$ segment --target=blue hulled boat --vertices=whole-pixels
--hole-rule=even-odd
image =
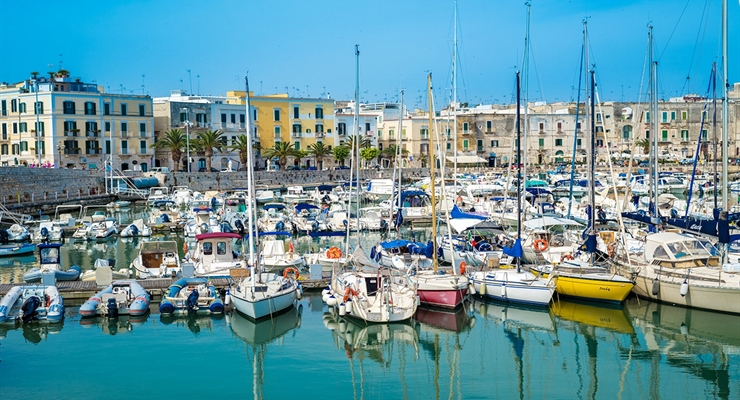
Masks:
[[[224,305],[212,283],[205,278],[181,278],[172,284],[168,289],[160,305],[159,309],[161,314],[213,313],[223,313],[224,309]]]
[[[53,273],[57,281],[73,281],[79,279],[81,272],[81,268],[75,265],[71,267],[66,271],[61,269],[61,248],[62,244],[58,243],[42,243],[38,245],[39,253],[40,268],[33,268],[24,275],[24,282],[40,282],[43,274],[49,272]]]

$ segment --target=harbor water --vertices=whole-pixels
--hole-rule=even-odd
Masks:
[[[546,308],[527,308],[472,299],[456,312],[420,308],[413,320],[405,324],[367,325],[341,319],[322,303],[320,293],[306,293],[293,309],[281,315],[256,322],[236,313],[217,316],[198,315],[176,318],[161,316],[153,303],[150,314],[142,318],[80,318],[77,305],[68,306],[63,323],[0,327],[0,399],[39,397],[63,399],[198,398],[224,397],[269,399],[334,397],[345,399],[487,399],[491,398],[606,399],[740,399],[740,317],[649,302],[632,297],[618,307],[556,299]],[[107,243],[65,243],[62,261],[89,269],[96,258],[116,258],[118,267],[125,267],[137,255],[136,242],[117,239]],[[0,266],[0,282],[20,282],[23,272],[33,266],[33,260]],[[333,245],[325,239],[297,238],[297,250]],[[419,240],[427,240],[423,231],[414,233]],[[368,242],[380,240],[380,235],[363,238]]]

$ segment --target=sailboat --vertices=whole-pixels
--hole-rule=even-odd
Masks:
[[[257,233],[255,228],[256,214],[256,208],[254,202],[248,202],[249,258],[249,276],[242,279],[233,286],[234,290],[229,293],[237,311],[255,320],[285,311],[290,308],[301,295],[301,288],[296,279],[290,277],[287,272],[292,268],[286,268],[283,275],[259,271],[259,257],[255,257],[255,240],[257,240]],[[247,155],[247,180],[250,199],[255,198],[254,189],[254,167],[252,149],[250,145]],[[245,97],[247,121],[247,133],[251,136],[250,118],[251,114],[249,103],[249,91],[248,78],[245,77],[246,87]],[[298,273],[295,269],[297,278]]]
[[[512,247],[504,247],[504,253],[517,259],[517,269],[495,268],[488,270],[474,272],[471,276],[472,281],[481,296],[507,302],[546,306],[551,301],[555,288],[556,278],[552,277],[548,280],[535,276],[532,272],[521,270],[521,259],[523,255],[521,240],[521,223],[517,223],[517,238]],[[521,108],[520,89],[520,75],[518,71],[516,75],[517,97],[516,124],[517,138],[517,156],[521,155],[521,141],[520,112]],[[521,200],[521,180],[517,180],[517,198]],[[518,207],[518,217],[521,222],[521,207]]]
[[[575,258],[571,255],[564,256],[561,263],[556,265],[552,264],[545,267],[540,267],[540,271],[546,270],[557,275],[556,290],[559,294],[588,300],[611,302],[622,302],[630,293],[634,285],[630,279],[597,264],[595,252],[597,243],[596,220],[596,213],[592,206],[586,242],[575,254],[583,250],[580,257]],[[590,111],[587,107],[587,119],[590,129],[590,150],[591,154],[589,166],[591,174],[589,190],[590,204],[595,205],[595,79],[595,75],[593,70],[589,72],[590,80]],[[588,43],[587,22],[584,21],[584,52],[587,56]],[[586,66],[588,66],[588,58],[586,57]]]
[[[408,279],[407,271],[382,266],[374,260],[367,257],[359,245],[352,255],[351,264],[346,268],[339,270],[336,264],[333,269],[330,285],[322,291],[322,300],[330,307],[336,307],[339,316],[357,319],[367,322],[381,323],[398,322],[410,319],[414,314],[418,304],[418,300],[415,285]],[[357,72],[356,76],[355,105],[355,138],[354,142],[357,147],[355,153],[359,158],[359,120],[358,116],[359,104],[359,46],[355,46]],[[355,165],[359,170],[359,159],[355,159],[350,170],[350,181],[352,181]],[[349,223],[345,244],[345,254],[349,249]]]
[[[646,235],[643,253],[617,253],[616,259],[620,266],[622,276],[634,277],[636,283],[634,289],[636,295],[654,300],[682,306],[736,314],[740,314],[740,265],[722,263],[723,248],[717,249],[709,240],[690,235],[671,232],[659,232]],[[651,84],[651,96],[652,114],[657,116],[657,63],[652,62],[652,26],[650,30]],[[717,232],[721,247],[725,247],[730,238],[727,212],[722,210],[717,221]],[[727,15],[725,0],[723,10],[723,39],[726,44]],[[725,61],[725,83],[727,76],[727,48],[725,43],[723,47],[723,57]],[[725,169],[727,156],[726,140],[723,140],[723,162]],[[653,118],[653,131],[657,133],[657,118]],[[657,150],[657,135],[654,136],[653,148]],[[723,204],[727,205],[726,194],[723,190]],[[725,89],[723,103],[727,103],[726,84]],[[656,214],[651,222],[655,223],[659,220]],[[723,128],[723,138],[726,132]]]

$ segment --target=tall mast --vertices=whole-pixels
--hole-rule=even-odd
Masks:
[[[524,139],[525,143],[528,144],[529,121],[528,118],[528,75],[529,53],[530,17],[531,3],[527,2],[525,4],[527,8],[525,44],[523,66],[523,73],[524,77],[523,82],[523,88],[524,96],[521,100],[525,107],[524,116]],[[524,155],[517,151],[517,163],[522,165],[521,169],[518,168],[515,170],[521,172],[521,177],[524,181],[524,187],[526,190],[527,173],[527,144],[525,148]],[[518,207],[521,208],[521,194],[519,194],[518,200]],[[521,223],[521,218],[519,218],[519,223]],[[520,76],[517,81],[521,80]],[[519,93],[518,96],[522,97]]]
[[[595,234],[596,209],[595,208],[595,129],[595,78],[594,71],[590,70],[590,106],[591,110],[590,129],[590,153],[589,151],[590,159],[589,163],[590,175],[590,184],[589,197],[592,210],[590,218],[591,234]],[[593,251],[591,254],[592,262],[594,257]]]
[[[435,166],[436,162],[434,157],[438,150],[435,148],[434,131],[433,129],[434,125],[434,114],[432,91],[432,76],[430,72],[428,75],[428,94],[429,114],[430,138],[430,144],[432,151],[430,170],[431,205],[432,211],[436,215],[435,173]],[[434,215],[432,221],[432,233],[431,237],[433,246],[433,269],[436,275],[438,265],[437,246],[437,234],[436,217]]]
[[[453,92],[453,103],[452,108],[453,112],[454,140],[454,152],[453,175],[453,183],[457,191],[457,161],[458,149],[457,144],[458,138],[457,129],[458,131],[457,120],[457,75],[456,70],[457,62],[457,0],[454,1],[454,22],[453,45],[453,60],[452,64]],[[442,190],[444,190],[444,182],[442,182]],[[434,190],[433,185],[431,190]]]
[[[356,67],[355,103],[354,112],[354,139],[351,154],[350,156],[352,160],[350,170],[349,189],[351,195],[353,188],[353,182],[357,182],[357,214],[358,218],[357,223],[358,231],[359,233],[359,146],[360,137],[359,132],[359,54],[360,56],[359,45],[355,45]],[[346,235],[345,248],[345,253],[349,253],[350,224],[349,222],[351,218],[352,198],[350,195],[350,199],[348,202]],[[357,170],[357,177],[356,181],[353,181],[353,173]]]
[[[247,153],[247,181],[248,195],[249,199],[255,199],[253,180],[253,161],[252,146],[253,148],[252,140],[251,117],[249,97],[249,91],[248,76],[245,74],[245,88],[246,128],[249,146]],[[257,268],[254,251],[255,239],[254,223],[256,219],[255,212],[255,206],[252,201],[247,201],[248,223],[249,245],[249,259],[248,264],[255,272]],[[254,272],[250,275],[254,276]],[[252,281],[254,285],[254,277]]]
[[[657,188],[658,172],[658,117],[657,72],[657,61],[654,60],[654,42],[652,30],[652,26],[649,26],[649,56],[651,72],[650,86],[651,88],[651,109],[650,114],[652,114],[651,124],[652,138],[652,175],[653,207],[652,214],[654,218],[653,223],[658,223],[659,215],[657,207],[658,201],[658,192]]]
[[[404,114],[404,105],[403,101],[404,97],[404,90],[400,90],[400,110],[398,127],[398,131],[396,153],[396,158],[394,172],[398,171],[398,175],[397,186],[398,190],[397,205],[398,212],[402,212],[401,208],[402,202],[401,202],[402,174],[402,169],[400,164],[401,154],[401,142],[402,126],[402,121]],[[400,229],[396,232],[400,233]]]
[[[517,139],[517,163],[519,163],[519,159],[521,152],[521,128],[520,113],[521,99],[521,83],[519,70],[516,74],[516,119],[515,124]],[[520,177],[517,177],[517,221],[517,241],[521,239],[522,212],[521,211],[521,185],[522,185]],[[520,272],[521,266],[521,257],[517,257],[517,272]]]
[[[728,74],[728,0],[723,0],[722,7],[722,60],[723,78],[722,82],[723,86],[722,95],[722,113],[721,117],[722,123],[722,205],[723,210],[729,209],[728,184],[728,130],[728,89],[729,85]]]

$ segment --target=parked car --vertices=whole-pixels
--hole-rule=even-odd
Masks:
[[[690,165],[694,163],[694,159],[692,158],[687,158],[680,160],[679,164],[682,165]]]
[[[337,170],[346,170],[351,168],[347,166],[346,166],[335,166],[334,169]]]

